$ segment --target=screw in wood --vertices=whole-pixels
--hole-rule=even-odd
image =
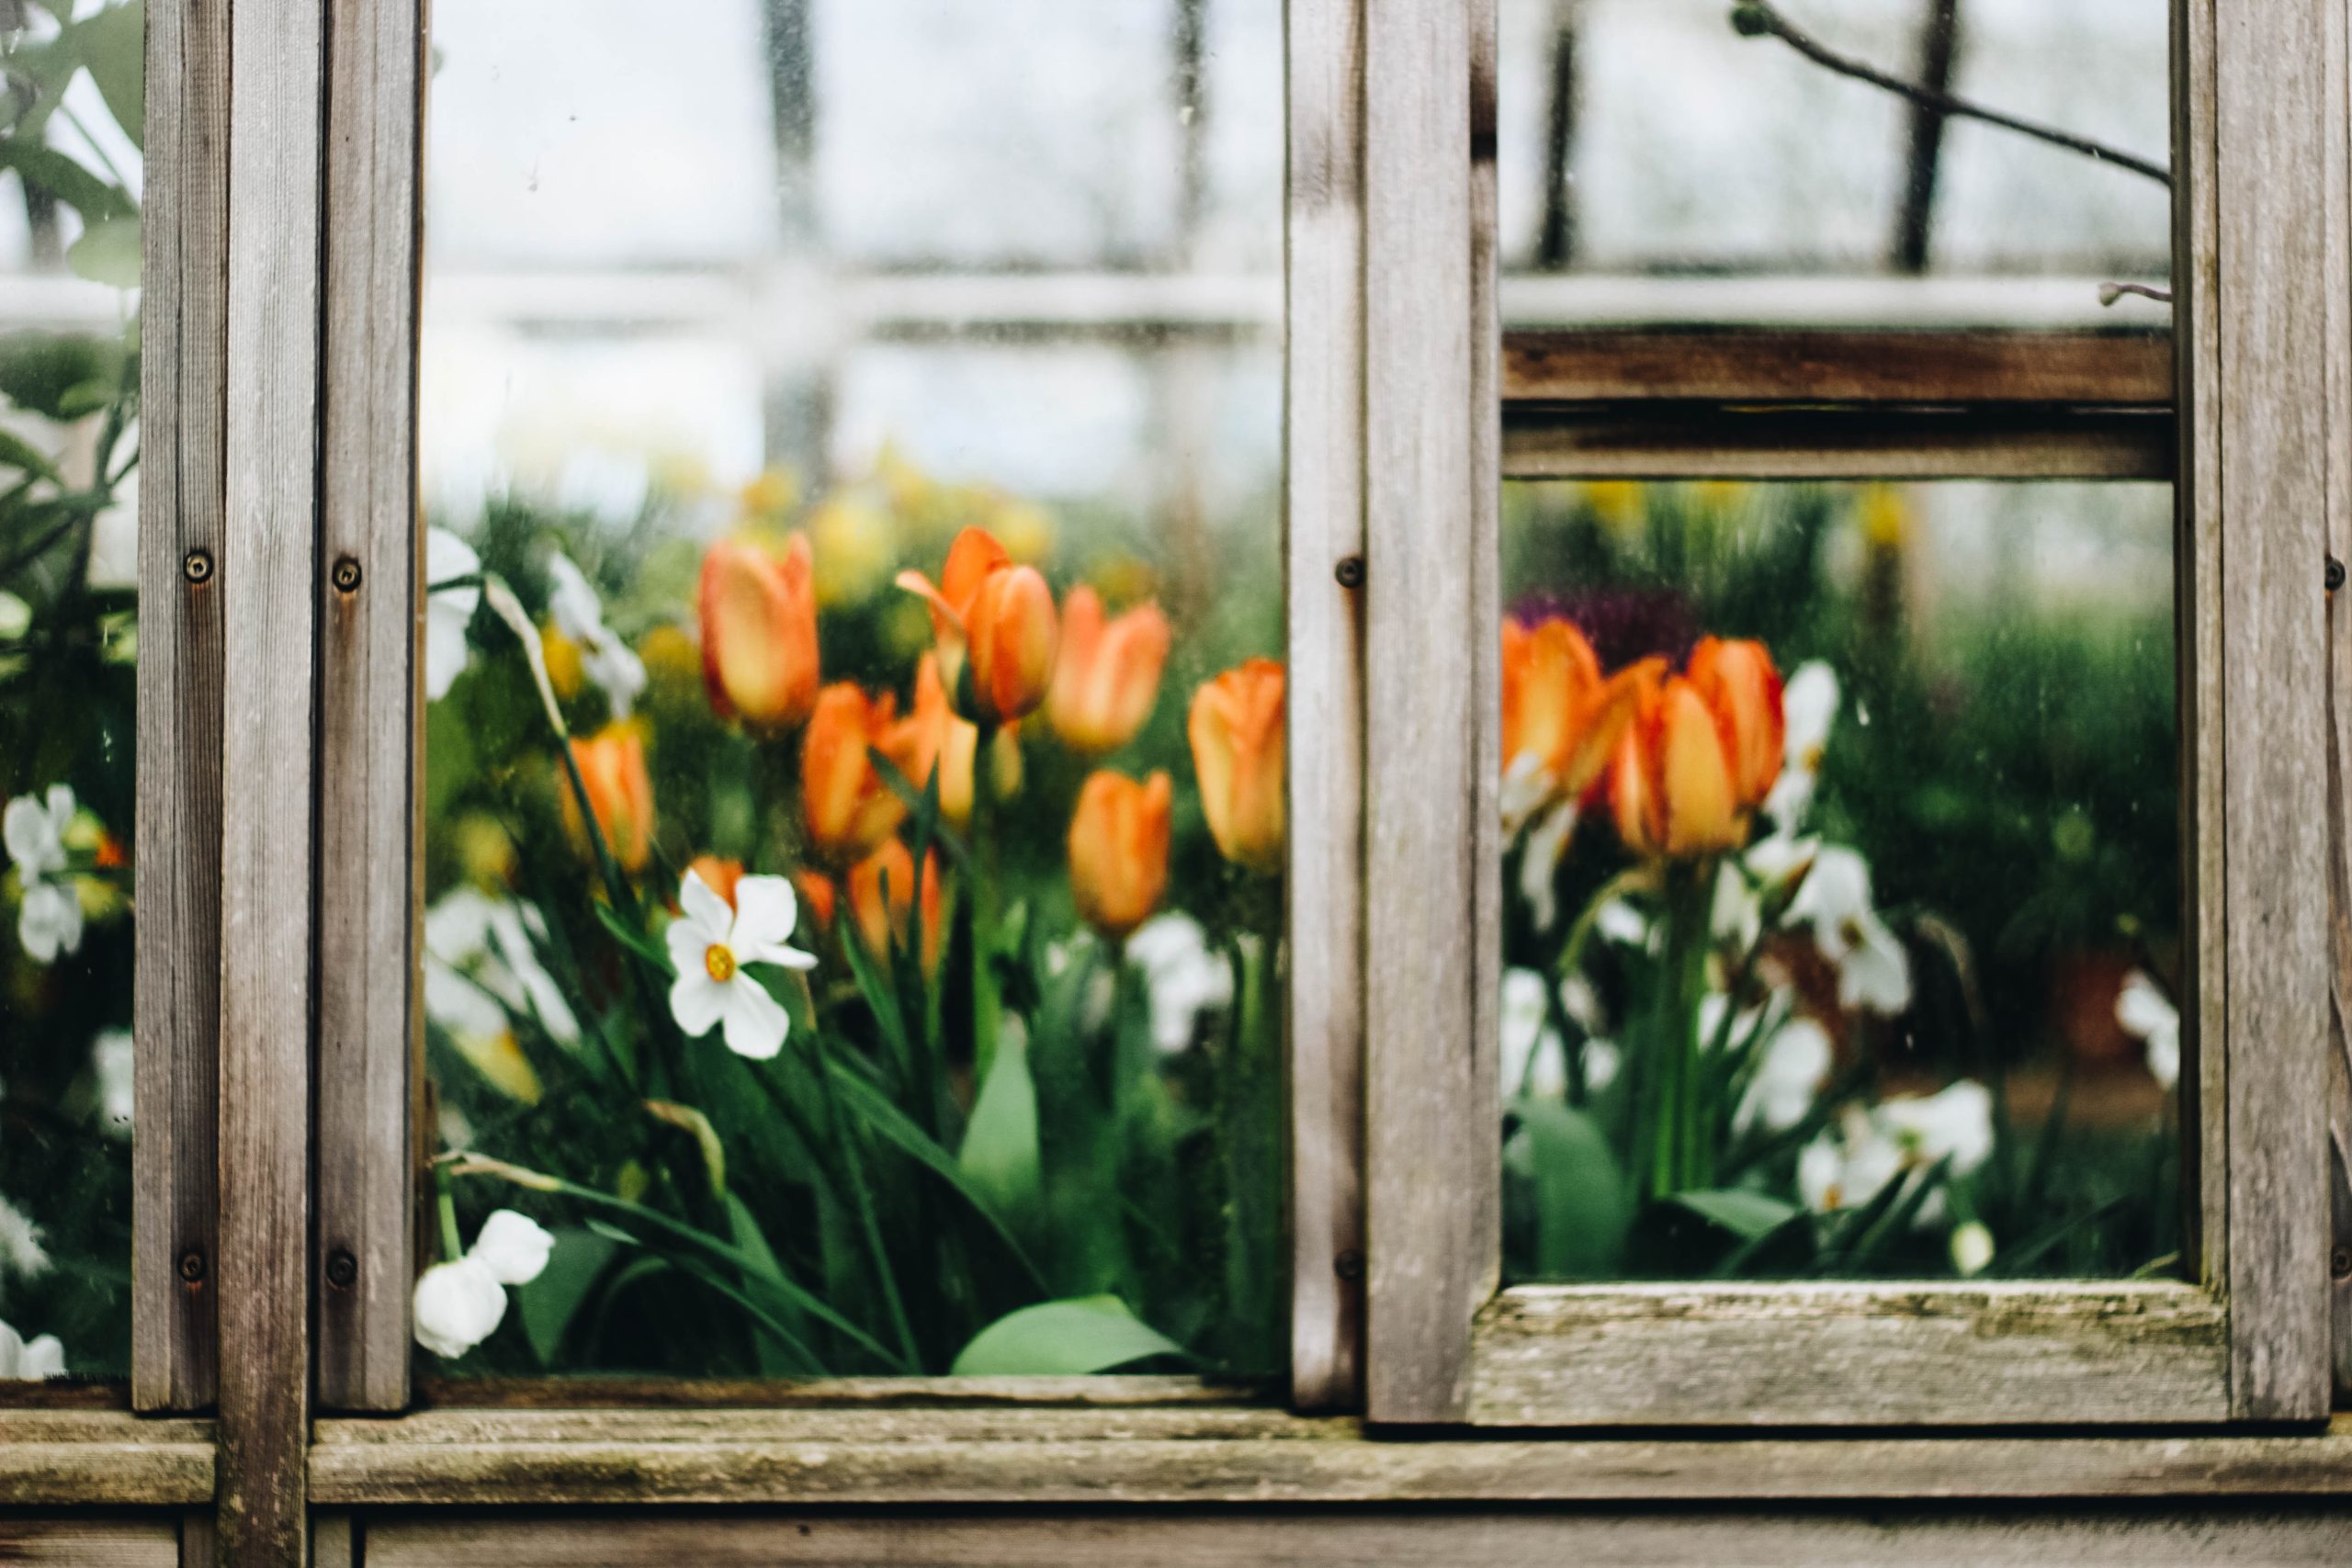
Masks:
[[[199,1283],[206,1278],[207,1267],[205,1258],[199,1250],[190,1249],[180,1256],[177,1265],[178,1276],[185,1281],[191,1284]]]
[[[325,1276],[330,1286],[339,1290],[346,1290],[355,1285],[358,1275],[358,1267],[356,1258],[347,1248],[337,1248],[331,1253],[326,1262]]]
[[[189,551],[183,563],[184,579],[191,584],[201,584],[210,580],[214,570],[213,558],[209,551],[200,548]]]
[[[1342,1281],[1351,1283],[1361,1280],[1364,1272],[1364,1261],[1363,1254],[1359,1251],[1351,1249],[1339,1253],[1334,1261],[1335,1275]]]
[[[2342,588],[2346,581],[2346,570],[2344,562],[2330,554],[2326,557],[2324,577],[2326,591],[2332,593]]]
[[[362,579],[361,567],[356,558],[346,555],[338,558],[334,565],[331,576],[334,586],[341,592],[348,594],[356,590]]]
[[[1365,581],[1366,568],[1364,558],[1359,555],[1349,555],[1336,563],[1334,572],[1336,581],[1342,587],[1351,590],[1360,589]]]
[[[2352,1247],[2339,1245],[2333,1248],[2330,1261],[2332,1277],[2338,1281],[2352,1279]]]

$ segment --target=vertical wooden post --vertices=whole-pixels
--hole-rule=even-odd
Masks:
[[[228,6],[208,0],[153,6],[147,26],[141,378],[137,785],[138,910],[136,928],[132,1403],[140,1410],[189,1410],[210,1404],[215,1395],[214,1235],[221,783],[224,343],[226,333],[229,71]]]
[[[320,861],[334,876],[320,901],[317,1238],[318,1401],[323,1409],[399,1410],[409,1399],[409,1294],[414,1269],[413,1200],[422,1073],[414,945],[421,888],[416,773],[423,707],[418,686],[421,534],[417,522],[415,412],[424,20],[418,0],[386,0],[353,12],[329,39],[325,186],[322,491]]]
[[[2175,274],[2181,304],[2184,730],[2198,894],[2194,922],[2202,1121],[2222,1134],[2203,1143],[2207,1262],[2230,1303],[2232,1415],[2248,1420],[2316,1420],[2329,1405],[2326,1088],[2329,987],[2325,552],[2335,526],[2330,466],[2345,462],[2345,426],[2331,415],[2326,334],[2344,316],[2331,294],[2331,128],[2346,84],[2330,73],[2331,0],[2186,0],[2177,62],[2183,114],[2175,159],[2185,177]]]
[[[240,0],[232,16],[227,387],[226,546],[220,576],[225,635],[220,1057],[220,1351],[218,1522],[222,1563],[261,1567],[305,1561],[305,1453],[310,1378],[308,1260],[313,951],[313,782],[319,560],[317,511],[322,0]]]
[[[1468,1222],[1473,1248],[1471,1309],[1484,1303],[1499,1286],[1501,1268],[1501,1106],[1499,1051],[1502,963],[1500,658],[1501,345],[1498,266],[1498,192],[1497,107],[1499,44],[1498,0],[1467,0],[1471,29],[1470,252],[1472,373],[1468,411],[1473,434],[1465,544],[1473,578],[1472,618],[1466,630],[1476,660],[1472,716],[1478,728],[1473,786],[1475,817],[1470,873],[1474,887],[1472,1102],[1461,1145],[1465,1189],[1475,1199]]]
[[[1380,1422],[1453,1419],[1466,1408],[1470,1316],[1481,1290],[1488,1242],[1471,1234],[1480,1205],[1465,1177],[1465,1153],[1479,1137],[1480,819],[1484,797],[1480,641],[1494,629],[1481,625],[1472,408],[1475,382],[1471,155],[1472,26],[1464,0],[1367,0],[1365,14],[1366,763],[1366,972],[1367,1415]]]
[[[2352,1404],[2352,592],[2331,588],[2328,597],[2328,725],[2330,986],[2328,1073],[2331,1341],[2335,1404]],[[2325,333],[2328,420],[2337,443],[2352,431],[2352,0],[2332,0],[2327,8],[2325,173],[2328,327]],[[2338,447],[2328,463],[2328,550],[2334,562],[2352,562],[2352,463]]]
[[[1287,10],[1288,133],[1285,476],[1288,773],[1287,913],[1293,1268],[1292,1399],[1300,1409],[1348,1408],[1360,1401],[1363,1314],[1363,682],[1360,586],[1363,557],[1363,0],[1291,0]]]

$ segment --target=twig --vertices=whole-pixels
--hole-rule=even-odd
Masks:
[[[2098,141],[1993,109],[1888,73],[1866,63],[1833,51],[1788,20],[1769,0],[1737,0],[1732,14],[1733,26],[1743,35],[1777,37],[1805,58],[1832,72],[1871,85],[1951,117],[1971,118],[2013,131],[2137,173],[2168,186],[2172,184],[2169,168]]]

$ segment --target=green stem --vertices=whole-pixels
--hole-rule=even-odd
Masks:
[[[458,1228],[452,1187],[447,1164],[436,1164],[434,1168],[436,1185],[436,1202],[445,1261],[454,1262],[462,1258],[465,1252]]]
[[[972,939],[972,1040],[975,1084],[984,1084],[992,1066],[1002,1004],[994,965],[1001,917],[998,869],[997,801],[992,754],[996,729],[992,722],[979,722],[973,763],[974,800],[972,817],[974,867],[968,881]]]
[[[921,1357],[888,1252],[858,1145],[845,1126],[820,1037],[813,1027],[809,1030],[810,1052],[823,1105],[829,1139],[837,1150],[845,1179],[850,1187],[870,1262],[903,1358],[910,1367],[921,1367]]]
[[[1283,1132],[1280,1122],[1281,1097],[1271,1091],[1279,1070],[1281,1031],[1278,987],[1272,983],[1276,936],[1261,931],[1255,942],[1237,942],[1233,949],[1236,976],[1236,1005],[1232,1048],[1222,1064],[1220,1095],[1227,1169],[1227,1296],[1233,1311],[1238,1370],[1255,1370],[1273,1363],[1280,1263]]]

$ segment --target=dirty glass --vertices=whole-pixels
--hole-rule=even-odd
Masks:
[[[2162,313],[2135,296],[2102,310],[2099,282],[2162,285],[2170,268],[2168,6],[2165,0],[1503,0],[1498,116],[1504,310],[1513,321],[1683,321],[1873,324],[2152,325]],[[1955,104],[2028,122],[2064,140],[2045,140],[1949,110]]]
[[[130,1189],[137,421],[142,39],[139,5],[85,3],[12,7],[0,23],[0,829],[6,853],[0,860],[0,1381],[125,1376],[129,1366]]]
[[[650,13],[612,0],[443,0],[433,14],[419,438],[426,536],[424,988],[438,1226],[413,1303],[423,1368],[435,1375],[593,1372],[698,1377],[1265,1371],[1279,1365],[1284,1314],[1280,1130],[1282,19],[1279,0],[699,0]]]
[[[1501,1010],[1506,1271],[1516,1280],[2128,1277],[2178,1269],[2182,951],[2171,487],[2159,483],[1545,482],[1506,485],[1504,534],[1505,973]]]

